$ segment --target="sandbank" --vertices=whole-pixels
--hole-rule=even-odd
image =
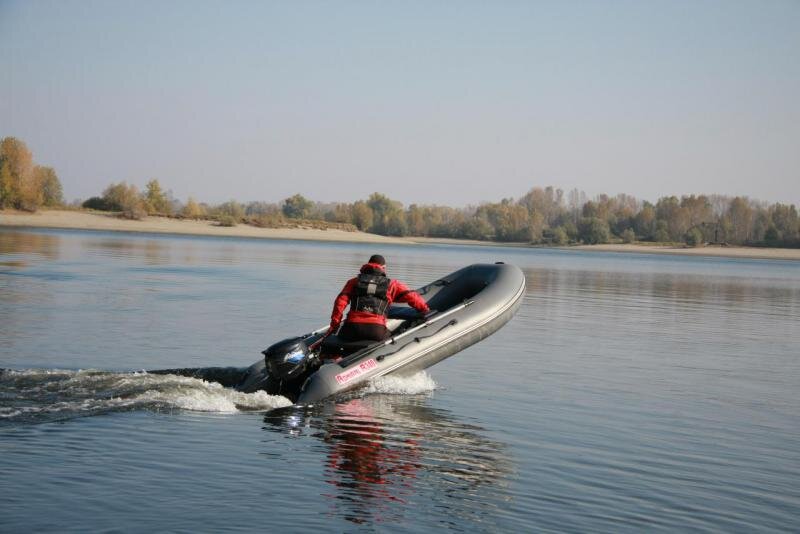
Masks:
[[[211,221],[195,220],[149,216],[142,220],[130,220],[120,218],[112,214],[82,211],[58,210],[42,210],[35,213],[30,213],[11,211],[0,211],[0,227],[25,227],[92,230],[187,235],[276,239],[367,243],[408,244],[413,242],[406,239],[389,237],[355,231],[351,232],[337,229],[291,228],[260,228],[242,224],[232,227],[222,227]]]
[[[740,258],[763,259],[800,260],[800,249],[750,247],[709,245],[698,247],[691,247],[639,244],[600,244],[596,245],[578,245],[564,248],[568,250],[580,250],[606,252],[659,254]]]

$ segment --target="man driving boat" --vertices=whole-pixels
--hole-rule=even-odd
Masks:
[[[386,326],[386,316],[392,302],[402,302],[407,303],[422,314],[429,313],[429,307],[423,298],[400,281],[387,278],[384,257],[376,254],[370,257],[368,262],[361,267],[358,275],[348,280],[335,300],[329,329],[326,335],[334,334],[341,324],[345,308],[350,304],[350,309],[337,335],[343,341],[371,340],[380,341],[390,338],[391,333]]]

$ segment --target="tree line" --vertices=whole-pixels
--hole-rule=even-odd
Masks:
[[[134,185],[123,182],[110,184],[100,195],[77,204],[85,208],[117,212],[123,217],[139,219],[149,215],[211,220],[223,225],[249,224],[260,227],[313,226],[357,230],[390,236],[413,236],[556,245],[626,242],[684,243],[688,245],[722,244],[785,247],[800,247],[800,222],[794,204],[766,203],[739,196],[703,195],[666,196],[653,203],[627,195],[599,195],[591,200],[581,191],[574,189],[568,192],[552,187],[535,187],[519,198],[509,198],[461,208],[435,205],[403,204],[377,191],[366,199],[348,203],[316,202],[297,194],[276,203],[229,201],[216,205],[197,202],[192,196],[184,203],[176,199],[153,178],[142,192]],[[40,206],[57,206],[63,203],[61,186],[52,168],[35,165],[30,152],[20,140],[6,137],[0,145],[0,207],[33,210]]]
[[[407,207],[381,193],[373,193],[366,199],[348,203],[314,202],[297,193],[278,203],[259,202],[241,203],[233,200],[217,205],[201,204],[190,198],[184,205],[163,191],[157,180],[150,180],[144,193],[139,194],[135,187],[123,183],[110,185],[102,196],[88,200],[82,205],[98,209],[118,210],[131,216],[149,214],[215,220],[221,225],[249,224],[261,227],[280,227],[289,225],[322,223],[326,225],[390,236],[417,236],[550,245],[647,242],[684,243],[688,245],[721,244],[785,247],[800,247],[800,222],[796,206],[782,203],[768,204],[739,196],[691,195],[662,197],[655,204],[622,194],[616,196],[600,195],[589,201],[583,192],[576,189],[566,193],[551,186],[535,187],[518,199],[506,198],[500,201],[461,208],[444,206],[411,204]]]

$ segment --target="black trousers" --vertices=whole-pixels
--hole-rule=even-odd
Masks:
[[[387,329],[385,325],[368,323],[351,323],[345,322],[336,336],[344,341],[350,341],[371,340],[380,341],[385,340],[391,337],[391,332]]]

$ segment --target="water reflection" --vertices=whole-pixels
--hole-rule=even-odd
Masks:
[[[0,230],[0,254],[5,255],[29,255],[34,254],[39,255],[46,259],[58,259],[60,251],[60,238],[55,235],[40,233],[33,233],[24,231],[4,229]]]
[[[53,235],[16,230],[0,229],[0,348],[8,347],[19,334],[25,321],[17,309],[21,306],[41,303],[48,305],[52,300],[52,292],[46,287],[51,283],[60,283],[70,279],[69,275],[48,267],[48,262],[60,259],[62,254],[60,237]]]
[[[478,520],[495,512],[501,502],[508,499],[504,490],[507,478],[512,471],[505,446],[483,435],[484,429],[457,420],[447,411],[429,407],[426,396],[369,395],[341,402],[302,408],[298,407],[276,410],[265,415],[265,429],[288,436],[316,438],[322,444],[325,457],[323,479],[333,490],[323,495],[331,501],[332,514],[354,523],[381,523],[402,521],[413,503],[415,517],[426,509],[445,510],[448,516]]]
[[[527,294],[573,300],[602,299],[610,305],[618,305],[625,299],[636,300],[638,305],[659,305],[680,303],[708,305],[713,304],[735,305],[761,303],[766,304],[770,307],[784,307],[791,311],[800,301],[800,285],[781,278],[744,278],[736,276],[727,276],[663,272],[645,272],[637,273],[577,270],[533,269],[525,268]]]

